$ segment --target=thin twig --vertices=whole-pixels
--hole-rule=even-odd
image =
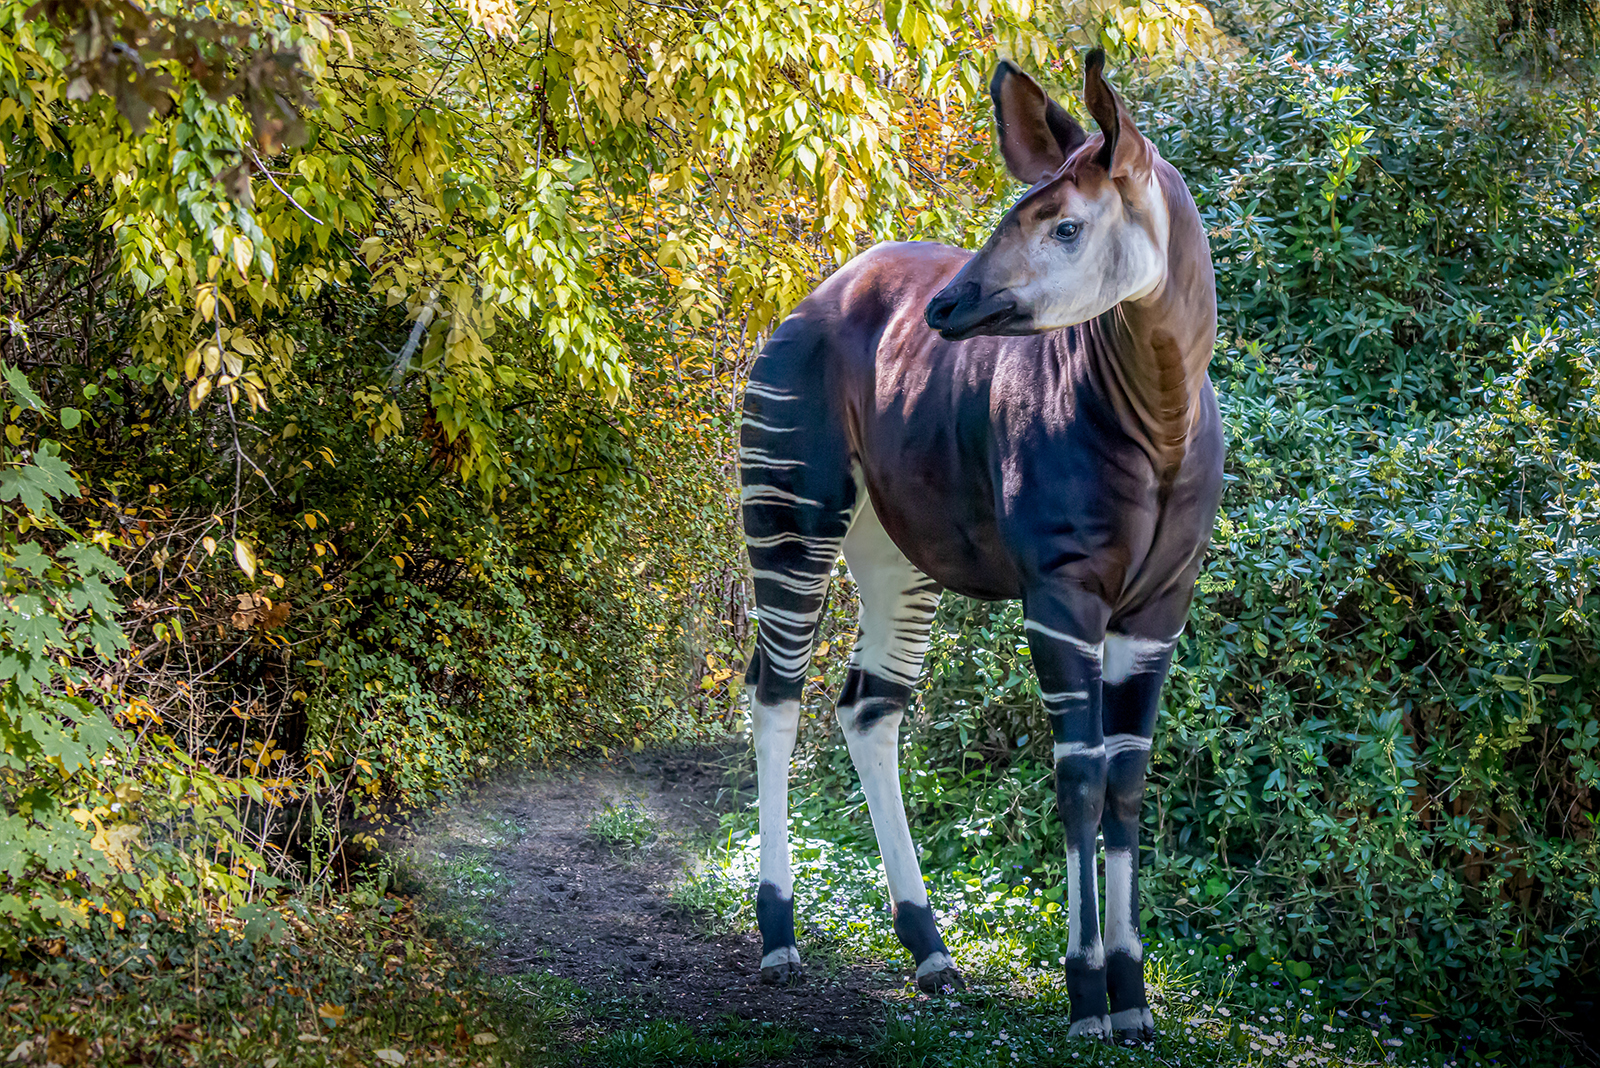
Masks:
[[[260,172],[266,177],[269,182],[284,198],[291,205],[303,214],[316,225],[323,226],[328,225],[313,215],[278,184],[271,172],[261,160],[253,146],[246,145],[246,147]]]

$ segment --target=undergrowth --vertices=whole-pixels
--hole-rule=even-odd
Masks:
[[[421,1062],[467,1068],[519,1064],[548,1042],[547,1031],[564,1013],[559,995],[491,985],[455,943],[430,934],[405,899],[372,896],[329,907],[295,903],[254,913],[246,923],[215,926],[142,912],[128,916],[124,929],[102,920],[37,947],[37,955],[0,974],[0,1021],[7,1038],[0,1057],[13,1064],[108,1067],[251,1063],[266,1068],[315,1068],[353,1064],[398,1066]]]

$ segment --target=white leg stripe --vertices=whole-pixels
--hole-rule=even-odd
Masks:
[[[1105,639],[1102,679],[1105,683],[1114,685],[1122,682],[1134,674],[1141,674],[1154,669],[1164,655],[1173,648],[1177,639],[1155,640],[1116,634],[1108,634]]]
[[[1072,1024],[1068,1033],[1069,1038],[1083,1037],[1102,1038],[1109,1038],[1112,1032],[1111,1017],[1106,1015],[1099,1017],[1087,1017]]]
[[[1108,953],[1126,953],[1135,961],[1142,960],[1142,945],[1134,927],[1134,919],[1137,902],[1133,901],[1134,883],[1134,865],[1131,851],[1124,849],[1107,849],[1105,863],[1106,897],[1106,929],[1105,948]]]
[[[1069,958],[1083,958],[1087,966],[1093,969],[1104,968],[1104,948],[1096,931],[1090,931],[1091,941],[1087,946],[1083,944],[1083,933],[1079,918],[1085,915],[1099,916],[1097,874],[1091,876],[1089,886],[1084,888],[1080,876],[1079,850],[1069,847],[1066,851],[1066,862],[1068,898],[1068,940],[1065,956]]]
[[[916,978],[920,978],[928,974],[952,968],[954,967],[954,962],[948,954],[940,952],[934,952],[917,968]]]
[[[760,968],[774,967],[786,963],[801,964],[800,954],[795,946],[783,947],[765,955],[761,961]]]
[[[803,573],[797,575],[785,572],[752,569],[751,574],[753,580],[765,580],[774,582],[792,592],[804,595],[811,594],[820,595],[826,587],[830,578],[829,574],[814,575]]]
[[[801,497],[794,493],[766,485],[745,485],[741,490],[740,496],[741,504],[781,504],[820,507],[822,502]]]
[[[1103,643],[1089,643],[1066,633],[1049,628],[1032,620],[1025,620],[1025,629],[1033,631],[1050,638],[1064,642],[1090,658],[1098,661],[1103,657]]]
[[[744,393],[766,399],[780,402],[797,400],[796,395],[765,384],[754,382],[748,382]]]
[[[748,466],[756,466],[770,468],[788,468],[804,466],[806,461],[799,459],[774,457],[762,449],[745,447],[738,450],[738,458],[741,468]]]
[[[1066,757],[1075,756],[1087,757],[1091,758],[1105,756],[1107,751],[1105,745],[1088,746],[1087,744],[1079,742],[1061,742],[1054,745],[1054,760],[1058,762]]]
[[[744,416],[741,421],[742,427],[770,433],[785,433],[792,432],[799,428],[793,427],[777,427],[763,423],[748,416]]]
[[[1105,749],[1108,759],[1113,758],[1125,752],[1137,750],[1142,751],[1148,751],[1151,747],[1152,739],[1135,734],[1127,733],[1105,736]]]

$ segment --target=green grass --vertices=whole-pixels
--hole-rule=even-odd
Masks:
[[[1316,979],[1300,982],[1275,961],[1236,961],[1230,947],[1198,943],[1155,943],[1147,951],[1147,983],[1162,1039],[1150,1050],[1068,1041],[1069,1002],[1059,964],[1067,932],[1057,896],[1023,881],[1010,885],[996,873],[949,872],[930,876],[930,892],[947,944],[974,989],[955,998],[911,999],[890,1012],[885,1037],[868,1053],[869,1063],[891,1066],[1072,1064],[1150,1066],[1315,1066],[1333,1068],[1386,1064],[1440,1066],[1454,1061],[1424,1021],[1348,1014],[1319,993]],[[878,857],[849,846],[801,835],[817,831],[797,819],[792,843],[797,913],[806,917],[801,953],[813,974],[831,972],[850,962],[886,967],[891,974],[909,977],[912,963],[894,937],[885,908]],[[754,924],[750,888],[755,885],[758,850],[754,835],[736,831],[708,853],[688,884],[703,913],[730,925]],[[1460,1064],[1493,1063],[1492,1054],[1461,1056]]]
[[[627,852],[643,848],[659,839],[660,832],[656,821],[642,805],[630,800],[620,804],[610,803],[588,823],[587,831],[591,838],[613,852]]]
[[[806,1050],[813,1044],[796,1032],[781,1027],[765,1026],[727,1017],[697,1032],[683,1024],[658,1019],[639,1025],[619,1028],[585,1043],[579,1051],[583,1062],[614,1068],[655,1068],[659,1066],[714,1066],[759,1065]]]

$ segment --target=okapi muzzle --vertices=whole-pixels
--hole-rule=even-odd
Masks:
[[[924,314],[926,324],[947,340],[962,340],[980,335],[1001,336],[1025,335],[1034,332],[1028,319],[1019,312],[1016,298],[1004,291],[985,295],[980,282],[958,276],[928,302]]]
[[[1151,1039],[1155,1024],[1144,989],[1139,897],[1139,817],[1161,689],[1176,650],[1222,492],[1222,426],[1206,370],[1216,337],[1216,292],[1204,227],[1182,178],[1140,134],[1103,75],[1103,54],[1085,56],[1084,102],[1100,129],[1091,137],[1025,73],[1002,61],[991,83],[1000,148],[1011,174],[1030,186],[977,253],[933,243],[882,244],[856,257],[815,290],[776,330],[749,372],[740,435],[741,508],[755,600],[756,643],[746,674],[759,787],[760,879],[756,897],[763,983],[792,983],[801,977],[787,822],[788,777],[815,640],[834,565],[842,553],[860,596],[859,631],[835,710],[880,844],[895,933],[916,962],[916,985],[930,995],[964,985],[939,929],[905,813],[898,774],[899,728],[913,701],[941,591],[1023,602],[1024,628],[1052,738],[1056,801],[1063,832],[1066,948],[1062,964],[1070,1000],[1070,1036]]]

